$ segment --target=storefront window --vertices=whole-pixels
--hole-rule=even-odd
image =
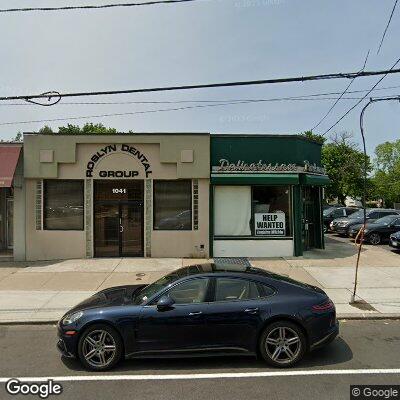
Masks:
[[[215,217],[214,222],[214,232],[216,236],[247,236],[251,235],[251,186],[216,186],[214,192],[214,213]]]
[[[291,237],[291,209],[290,186],[215,186],[214,193],[214,235],[222,237],[253,237],[262,238]]]
[[[279,236],[291,236],[290,190],[289,186],[253,186],[253,194],[252,198],[253,206],[253,234],[258,237]]]
[[[154,182],[154,230],[192,230],[192,186],[190,180],[181,180],[169,181],[159,180]]]
[[[44,229],[49,230],[84,230],[84,185],[82,180],[46,180],[44,183]]]

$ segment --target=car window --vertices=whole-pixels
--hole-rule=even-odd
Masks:
[[[395,212],[391,211],[381,211],[380,213],[380,217],[388,216],[391,215],[395,215]]]
[[[195,279],[191,279],[175,286],[165,293],[172,298],[175,302],[175,304],[201,303],[205,301],[206,297],[209,280],[208,278],[199,278]]]
[[[393,224],[394,226],[399,227],[400,227],[400,218],[399,218],[397,219],[393,222]]]
[[[215,301],[243,300],[255,299],[263,297],[263,294],[259,291],[257,283],[247,280],[243,279],[231,278],[221,278],[216,278],[215,295]]]
[[[334,217],[337,218],[344,216],[346,216],[343,209],[336,209],[333,214]]]
[[[380,217],[380,215],[381,214],[377,211],[374,211],[368,214],[368,218],[372,219],[376,219]],[[381,216],[385,216],[383,215],[381,215]]]

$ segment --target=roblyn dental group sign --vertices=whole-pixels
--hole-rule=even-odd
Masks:
[[[86,178],[92,178],[95,170],[99,162],[108,156],[120,152],[123,154],[127,154],[133,157],[137,161],[139,161],[143,168],[147,179],[152,172],[149,160],[142,152],[133,146],[126,144],[111,144],[103,147],[90,157],[86,167]],[[98,174],[102,178],[133,178],[139,176],[139,170],[128,170],[112,169],[110,170],[100,170]]]

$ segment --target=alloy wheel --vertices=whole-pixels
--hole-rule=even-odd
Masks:
[[[269,332],[269,333],[265,340],[265,349],[269,357],[275,362],[279,364],[287,364],[293,362],[298,356],[301,350],[301,346],[302,346],[300,338],[296,332],[292,329],[288,327],[278,327]]]
[[[88,364],[94,367],[100,367],[102,368],[108,366],[113,360],[115,356],[116,350],[116,344],[114,339],[110,333],[104,330],[94,330],[87,334],[83,341],[82,352],[83,356]]]
[[[370,243],[374,245],[376,245],[380,243],[381,239],[379,234],[377,233],[371,233],[369,239]]]

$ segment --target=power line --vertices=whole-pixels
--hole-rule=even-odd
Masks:
[[[339,95],[343,92],[326,92],[324,93],[317,93],[277,98],[262,99],[221,99],[217,100],[213,99],[203,100],[188,100],[154,101],[153,100],[147,101],[140,101],[98,102],[68,102],[56,103],[59,105],[119,105],[144,104],[169,104],[192,103],[232,102],[249,101],[277,101],[301,100],[311,98],[334,95]],[[33,106],[36,104],[23,102],[25,103],[0,103],[0,106]],[[400,88],[399,84],[394,86],[390,86],[374,89],[374,91],[380,91]],[[369,89],[365,89],[361,90],[347,91],[346,94],[364,93],[369,91]],[[336,100],[337,98],[326,97],[321,100]],[[354,97],[346,97],[343,99],[361,99]]]
[[[312,131],[318,127],[328,116],[333,110],[338,103],[343,97],[354,81],[355,79],[354,77],[350,82],[345,89],[336,100],[326,113],[319,121],[316,125],[311,128],[311,132]],[[360,72],[364,70],[365,69],[368,58],[370,52],[368,49],[368,52],[364,62],[363,66],[360,71]]]
[[[163,112],[177,111],[197,108],[201,108],[214,107],[228,105],[250,103],[254,101],[242,101],[240,102],[228,102],[212,104],[198,105],[172,108],[151,110],[136,111],[132,112],[116,113],[105,114],[85,116],[68,117],[56,118],[52,119],[32,120],[24,121],[4,122],[0,123],[0,126],[9,125],[23,124],[34,123],[51,122],[72,120],[85,119],[98,118],[114,116],[121,116],[152,113]]]
[[[302,82],[337,79],[352,79],[362,77],[381,75],[385,76],[389,74],[399,73],[400,69],[391,68],[390,70],[368,71],[345,73],[340,73],[316,75],[297,77],[244,81],[238,81],[221,83],[201,84],[147,88],[122,90],[105,91],[85,92],[60,93],[54,91],[36,95],[4,96],[0,97],[0,101],[18,100],[31,101],[34,99],[46,99],[57,98],[59,100],[66,97],[72,97],[95,96],[123,94],[158,92],[171,91],[188,90],[210,88],[233,87],[256,85]]]
[[[121,116],[153,113],[164,112],[179,111],[191,109],[214,107],[233,105],[244,104],[257,103],[271,100],[269,99],[249,99],[247,100],[240,100],[224,102],[209,104],[204,104],[180,107],[162,109],[148,110],[128,112],[118,113],[113,113],[90,115],[85,116],[63,117],[56,118],[50,119],[32,120],[20,121],[4,122],[0,123],[0,126],[13,125],[35,123],[52,122],[73,120],[86,119],[98,118],[116,116]],[[302,100],[317,101],[321,99],[310,99],[296,99],[298,100]],[[380,97],[376,97],[376,99],[380,98]],[[381,97],[386,98],[386,96]]]
[[[82,10],[105,9],[111,8],[122,7],[150,6],[149,5],[167,4],[182,3],[190,2],[199,1],[201,0],[155,0],[144,3],[121,3],[98,5],[69,6],[53,7],[32,7],[20,8],[0,9],[0,13],[22,12],[43,11],[59,11]]]
[[[380,51],[384,40],[388,29],[395,11],[398,1],[399,0],[395,0],[394,6],[393,7],[388,21],[381,39],[380,43],[377,53],[378,55]]]
[[[269,102],[292,101],[319,101],[336,100],[340,97],[324,97],[318,93],[314,95],[309,95],[277,98],[251,99],[231,99],[209,100],[190,100],[168,101],[135,101],[113,102],[75,102],[57,103],[61,106],[69,105],[67,106],[76,105],[122,105],[145,104],[177,104],[200,103],[219,103],[223,102],[234,103],[239,102],[248,103]],[[1,106],[33,106],[36,104],[28,103],[4,103],[0,105]],[[363,97],[347,97],[349,96],[340,98],[344,100],[357,100]],[[335,92],[332,94],[340,94],[339,92]],[[399,86],[394,86],[398,88]]]
[[[365,95],[348,110],[328,129],[321,135],[324,136],[330,131],[340,122],[353,110],[360,104],[361,104],[364,99],[368,97],[368,96],[379,84],[388,74],[387,73],[381,77]],[[389,71],[393,71],[394,69],[400,61],[400,57],[393,65]]]

